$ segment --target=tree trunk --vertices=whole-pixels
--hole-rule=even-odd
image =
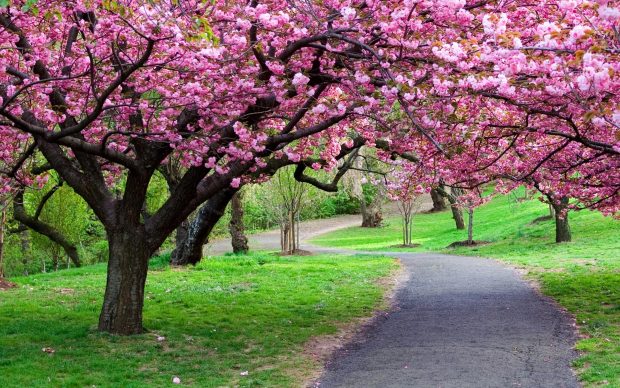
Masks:
[[[553,203],[553,205],[555,216],[555,222],[556,230],[555,235],[556,243],[570,242],[572,238],[571,233],[568,217],[567,208],[569,199],[567,197],[563,197],[559,204]]]
[[[404,214],[403,217],[403,246],[407,246],[411,245],[412,241],[411,236],[412,219],[410,214]]]
[[[21,261],[24,267],[23,275],[28,276],[27,264],[31,261],[30,252],[30,248],[29,233],[25,226],[23,231],[19,232],[21,255]],[[20,224],[20,228],[21,226],[23,224]]]
[[[289,210],[286,215],[285,218],[281,224],[281,252],[284,254],[294,254],[297,249],[297,235],[296,237],[297,229],[295,223],[295,213]]]
[[[190,226],[191,222],[188,218],[182,222],[176,230],[175,241],[175,248],[171,254],[171,264],[176,265],[182,265],[174,262],[177,260],[178,252],[182,252],[183,247],[187,240]]]
[[[474,240],[473,239],[473,222],[474,210],[471,206],[468,209],[468,245],[473,245]]]
[[[445,199],[440,193],[437,189],[432,189],[430,193],[433,204],[433,209],[432,207],[431,212],[440,212],[446,210],[446,204]]]
[[[227,205],[236,191],[237,190],[224,190],[212,198],[199,209],[195,219],[189,223],[186,237],[180,241],[177,238],[177,245],[171,256],[171,264],[180,266],[189,264],[196,265],[202,258],[202,251],[203,245],[207,243],[210,234],[217,223],[224,213]]]
[[[461,230],[465,229],[465,225],[462,211],[458,205],[457,198],[461,193],[461,189],[452,188],[450,193],[446,192],[442,185],[436,190],[449,201],[452,213],[452,218],[454,219],[456,228],[457,230]]]
[[[373,201],[369,204],[366,204],[364,198],[360,202],[361,206],[362,218],[362,227],[373,228],[380,227],[382,220],[382,215],[380,207],[376,202],[377,201]]]
[[[464,230],[465,226],[463,214],[461,209],[458,205],[458,204],[455,197],[454,199],[454,196],[449,196],[448,199],[449,200],[452,213],[452,218],[454,219],[456,228],[458,230]]]
[[[239,192],[232,197],[231,204],[231,219],[229,225],[229,229],[231,237],[232,248],[234,253],[239,254],[239,253],[243,254],[249,252],[248,239],[245,234],[245,230],[243,220],[243,209],[242,194]]]
[[[130,227],[108,232],[109,254],[107,281],[102,310],[100,315],[98,329],[113,334],[126,335],[143,333],[142,318],[142,312],[144,301],[144,289],[148,268],[148,261],[152,253],[143,235]]]
[[[461,230],[465,229],[464,217],[463,216],[462,210],[458,207],[454,205],[451,205],[451,207],[453,218],[455,222],[455,225],[457,230]]]
[[[57,272],[59,268],[59,259],[57,254],[55,253],[53,253],[52,256],[52,260],[54,271]]]
[[[6,205],[3,201],[0,205],[2,206],[0,224],[0,279],[5,276],[4,267],[4,254],[5,232],[6,220],[7,212]]]

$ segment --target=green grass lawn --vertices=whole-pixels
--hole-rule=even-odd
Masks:
[[[414,249],[393,248],[402,243],[400,219],[396,218],[387,220],[386,226],[378,229],[349,228],[318,237],[313,242],[318,245],[373,251],[440,251],[446,253],[496,258],[528,270],[531,277],[539,281],[543,292],[552,297],[574,314],[584,337],[576,346],[583,354],[574,364],[584,384],[592,387],[602,385],[620,387],[620,221],[604,217],[597,213],[586,211],[570,213],[573,243],[554,244],[554,222],[548,221],[532,225],[531,221],[538,217],[548,214],[548,207],[536,200],[520,202],[514,194],[495,199],[475,211],[474,239],[491,241],[489,245],[445,249],[450,243],[467,239],[466,231],[456,231],[450,212],[417,215],[414,219],[413,242],[422,245]]]
[[[255,254],[248,256],[207,258],[194,269],[168,269],[161,260],[153,265],[147,281],[144,323],[149,332],[141,336],[121,337],[100,334],[95,330],[105,282],[105,267],[101,265],[12,279],[19,288],[0,292],[0,378],[4,387],[74,386],[135,387],[172,385],[173,376],[180,377],[183,385],[205,387],[234,386],[297,386],[321,365],[303,352],[303,346],[310,337],[336,333],[338,325],[356,317],[369,316],[382,302],[383,289],[376,282],[396,268],[395,262],[389,258],[344,256],[278,257],[266,254]],[[54,348],[54,354],[44,353],[41,348]],[[158,341],[156,336],[163,336],[166,340]]]

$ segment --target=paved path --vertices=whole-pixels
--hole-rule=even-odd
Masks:
[[[380,318],[355,341],[341,350],[333,357],[319,383],[319,387],[579,387],[569,365],[575,354],[572,349],[575,339],[574,330],[569,319],[550,302],[540,296],[512,270],[492,260],[434,254],[399,254],[393,254],[400,258],[411,276],[396,296],[396,310],[384,318]]]
[[[377,321],[361,333],[360,337],[336,353],[317,385],[321,387],[419,387],[423,388],[448,387],[579,387],[569,365],[575,354],[572,349],[575,339],[574,329],[569,318],[550,302],[539,295],[511,269],[493,260],[428,253],[384,253],[402,260],[410,276],[395,297],[395,311]],[[334,219],[313,221],[302,224],[302,248],[325,252],[352,253],[347,251],[314,247],[303,241],[318,234],[360,223],[359,216],[347,216]],[[279,249],[279,231],[252,235],[250,242],[253,249]],[[207,252],[212,254],[230,251],[228,239],[212,243]]]

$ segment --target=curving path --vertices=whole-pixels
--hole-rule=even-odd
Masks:
[[[389,253],[401,259],[411,277],[397,293],[395,310],[385,317],[378,318],[357,340],[341,349],[331,360],[317,386],[324,387],[579,387],[569,365],[576,354],[572,349],[575,339],[575,332],[571,320],[550,301],[540,296],[512,270],[492,260],[435,254]]]
[[[410,276],[396,294],[394,312],[378,319],[361,333],[353,342],[336,352],[316,386],[323,387],[460,387],[579,387],[569,366],[576,353],[572,350],[575,339],[575,331],[571,319],[550,301],[540,295],[513,270],[493,260],[428,253],[374,252],[400,258]],[[359,217],[315,221],[310,231],[301,236],[303,240],[319,233],[356,224]],[[253,240],[262,242],[258,246],[263,249],[279,249],[278,232],[253,235]],[[356,253],[351,251],[314,247],[305,242],[302,247],[316,251],[339,253]],[[210,252],[220,253],[229,249],[226,240],[213,244]]]

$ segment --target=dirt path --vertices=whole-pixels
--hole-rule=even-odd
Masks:
[[[348,227],[357,226],[361,224],[361,215],[346,215],[325,219],[305,221],[300,223],[300,249],[309,249],[308,240],[321,234]],[[272,231],[264,232],[248,236],[249,240],[249,245],[251,250],[280,250],[280,230],[274,230]],[[206,245],[204,251],[205,255],[220,255],[231,251],[231,243],[229,238],[223,238]]]

